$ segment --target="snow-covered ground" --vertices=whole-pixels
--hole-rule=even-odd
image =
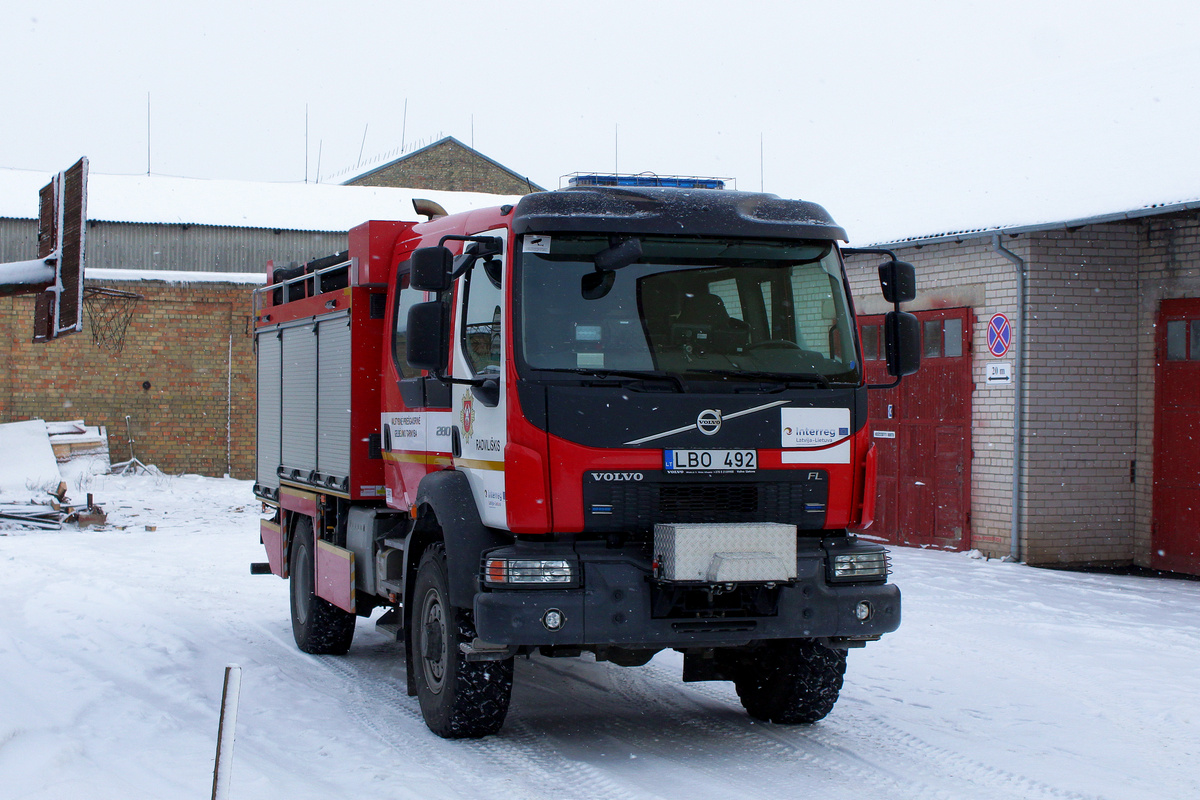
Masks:
[[[0,798],[159,800],[209,796],[224,667],[234,662],[243,668],[231,793],[234,798],[733,798],[1196,798],[1200,790],[1200,582],[1060,573],[942,553],[896,549],[894,579],[905,593],[904,621],[899,631],[851,655],[843,697],[828,719],[809,728],[756,723],[744,714],[729,683],[681,684],[681,656],[666,652],[642,669],[576,659],[519,659],[512,711],[501,735],[480,741],[442,741],[425,729],[415,700],[404,693],[402,649],[361,619],[352,652],[344,657],[314,657],[299,653],[292,643],[285,581],[249,574],[248,563],[264,559],[257,537],[258,507],[246,482],[195,477],[76,478],[70,492],[91,491],[109,513],[109,530],[57,532],[0,530]]]

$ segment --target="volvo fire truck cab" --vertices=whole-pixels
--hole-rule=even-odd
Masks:
[[[607,185],[600,175],[573,187],[527,195],[513,205],[452,215],[425,203],[425,223],[368,223],[352,233],[349,253],[282,276],[258,294],[260,429],[258,494],[273,514],[262,526],[269,561],[255,569],[290,578],[293,628],[300,649],[318,654],[347,652],[357,617],[385,610],[376,626],[402,640],[409,684],[432,731],[448,738],[490,735],[504,724],[517,656],[580,656],[635,667],[668,648],[683,653],[683,680],[731,680],[751,716],[783,723],[811,723],[831,712],[841,686],[847,652],[898,628],[901,602],[884,547],[855,536],[874,518],[876,456],[866,430],[867,392],[853,306],[842,262],[845,233],[819,205],[770,195],[682,185]],[[880,267],[882,289],[894,307],[885,324],[887,364],[896,381],[919,366],[916,320],[898,307],[916,293],[912,267],[892,257]]]

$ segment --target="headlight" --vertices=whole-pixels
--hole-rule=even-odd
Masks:
[[[830,581],[839,582],[885,580],[889,572],[889,560],[885,551],[877,551],[837,554],[832,557]]]
[[[483,564],[483,573],[484,583],[489,586],[540,585],[567,585],[575,582],[573,562],[562,559],[520,559],[500,557],[485,557]]]

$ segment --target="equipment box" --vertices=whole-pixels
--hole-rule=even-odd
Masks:
[[[654,552],[658,578],[668,581],[715,583],[754,582],[785,582],[797,577],[796,526],[778,523],[712,523],[680,524],[658,523],[654,530]]]

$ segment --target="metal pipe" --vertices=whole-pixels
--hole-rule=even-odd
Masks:
[[[52,259],[42,258],[38,259],[0,264],[0,285],[28,286],[30,292],[38,291],[47,286],[55,283],[55,268],[52,263],[46,263]]]
[[[1015,265],[1018,281],[1018,318],[1013,326],[1012,347],[1014,366],[1014,381],[1012,499],[1009,560],[1019,563],[1021,556],[1021,479],[1023,475],[1023,437],[1024,349],[1021,341],[1028,335],[1024,325],[1027,314],[1027,264],[1023,259],[1003,246],[1000,235],[992,236],[992,249]]]
[[[230,785],[238,705],[240,696],[241,668],[237,664],[226,667],[221,706],[214,766],[214,774],[212,800],[227,800],[230,796]]]

